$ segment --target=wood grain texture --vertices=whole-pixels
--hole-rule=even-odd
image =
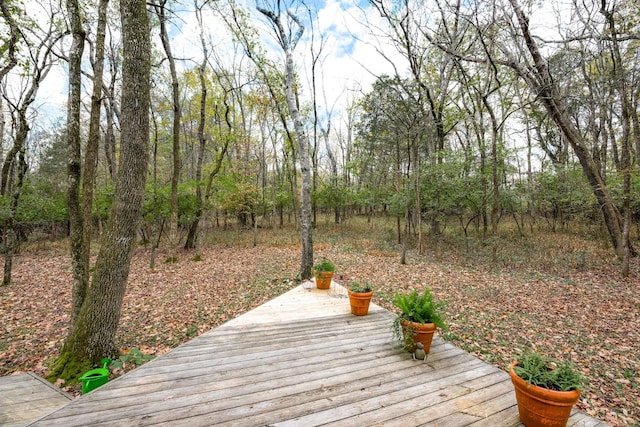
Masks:
[[[71,397],[35,374],[26,373],[16,375],[0,377],[0,425],[13,427],[23,426],[32,421],[50,413],[56,409],[63,406],[71,401]]]
[[[412,360],[392,339],[393,314],[372,303],[368,316],[351,316],[346,292],[334,283],[330,291],[321,291],[305,284],[255,309],[212,330],[57,410],[32,425],[41,426],[143,426],[147,425],[230,426],[364,426],[373,425],[396,426],[464,426],[520,426],[513,388],[507,373],[436,337],[426,362]],[[575,410],[569,425],[604,426],[601,422]]]

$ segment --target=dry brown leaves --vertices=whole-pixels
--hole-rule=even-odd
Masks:
[[[640,301],[637,265],[632,280],[620,280],[616,268],[605,263],[585,268],[556,268],[537,265],[524,267],[462,261],[454,255],[438,258],[412,253],[407,265],[400,265],[395,254],[365,243],[357,249],[325,243],[316,246],[315,256],[333,259],[345,280],[366,280],[376,287],[375,302],[392,310],[390,298],[395,291],[430,286],[437,298],[449,301],[447,316],[450,329],[444,336],[453,343],[504,369],[517,353],[533,348],[548,355],[572,360],[591,381],[581,398],[579,408],[614,425],[637,425],[640,419]],[[299,267],[300,249],[295,245],[262,245],[255,248],[216,246],[203,250],[201,262],[191,261],[192,253],[181,252],[177,264],[157,264],[155,269],[149,269],[149,252],[141,247],[134,256],[118,334],[118,345],[124,350],[136,347],[146,353],[158,355],[292,288]],[[60,250],[24,252],[16,259],[12,286],[0,289],[0,315],[3,320],[2,340],[0,344],[0,375],[28,370],[46,376],[47,366],[56,355],[65,336],[70,306],[71,280],[69,257]],[[157,259],[162,260],[167,254],[159,253]]]
[[[637,425],[640,421],[640,281],[636,270],[633,279],[621,280],[616,269],[581,272],[568,270],[555,274],[541,274],[533,270],[503,270],[483,271],[479,268],[463,268],[450,264],[437,263],[417,257],[404,266],[386,256],[355,256],[335,253],[327,256],[333,256],[349,279],[371,281],[378,291],[373,300],[393,312],[390,296],[398,290],[420,289],[429,285],[438,299],[448,301],[447,318],[450,331],[441,334],[450,342],[505,370],[515,356],[529,349],[554,357],[572,361],[590,381],[589,388],[582,393],[578,408],[613,425]]]

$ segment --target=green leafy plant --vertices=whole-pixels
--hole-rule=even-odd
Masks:
[[[415,332],[409,323],[403,332],[402,323],[406,321],[423,324],[432,323],[444,330],[448,329],[443,319],[442,309],[448,304],[444,301],[434,301],[430,288],[426,287],[421,295],[415,289],[408,294],[396,293],[392,298],[392,303],[402,311],[394,321],[393,326],[394,337],[401,342],[405,350],[413,349],[414,343]]]
[[[136,367],[145,363],[155,358],[155,355],[146,354],[137,348],[132,348],[127,352],[111,362],[109,366],[110,369],[124,369],[128,367],[131,368]]]
[[[405,320],[423,324],[429,323],[433,323],[437,326],[443,329],[448,329],[443,319],[442,309],[448,304],[444,301],[435,302],[429,287],[425,287],[423,294],[419,294],[417,290],[413,290],[410,294],[396,293],[392,299],[392,303],[402,311],[399,317],[400,321]]]
[[[528,352],[516,359],[516,365],[512,367],[516,375],[517,375],[529,384],[534,385],[551,390],[562,391],[581,390],[587,385],[587,380],[569,361],[561,361],[543,356],[537,353]]]
[[[350,292],[361,293],[367,293],[373,291],[372,287],[369,283],[363,282],[362,283],[354,281],[350,283],[349,288]]]
[[[313,268],[317,273],[330,272],[334,272],[335,270],[335,264],[330,261],[326,259],[323,259],[314,265]]]

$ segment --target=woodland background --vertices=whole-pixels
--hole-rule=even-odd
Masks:
[[[250,4],[236,1],[142,2],[138,0],[36,3],[6,0],[0,4],[0,219],[3,249],[2,318],[6,319],[1,346],[3,375],[24,369],[71,378],[100,353],[137,348],[155,355],[287,289],[306,276],[314,257],[334,257],[346,277],[368,278],[379,287],[378,302],[388,307],[391,291],[430,285],[438,296],[451,300],[449,340],[501,366],[508,362],[513,352],[533,347],[555,356],[571,356],[593,382],[580,407],[613,423],[637,425],[639,377],[637,336],[638,296],[637,246],[640,239],[640,62],[638,44],[640,13],[637,2],[434,1],[303,2],[274,0]],[[101,327],[102,347],[75,365],[54,354],[79,354],[71,339],[62,344],[69,324],[78,333],[85,297],[113,291],[112,310],[124,307],[120,324]],[[332,81],[327,65],[342,41],[359,39],[346,29],[334,40],[330,29],[346,22],[363,27],[365,43],[390,72],[379,74],[367,69],[373,83]],[[39,94],[58,70],[65,69],[69,96],[64,120],[50,122],[57,115]],[[113,260],[130,252],[119,248],[111,230],[127,226],[137,234],[130,276],[127,263]],[[129,178],[140,188],[140,208],[116,202]],[[101,253],[115,262],[121,284],[107,290]],[[186,58],[176,53],[176,34],[187,30],[196,35]],[[118,22],[119,10],[136,10],[140,25],[127,27]],[[174,312],[165,301],[193,297],[193,310]],[[135,338],[136,325],[148,325],[150,334]],[[131,58],[140,53],[144,60],[133,68]],[[366,276],[356,267],[365,262]]]

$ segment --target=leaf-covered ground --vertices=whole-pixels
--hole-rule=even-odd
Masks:
[[[390,298],[393,292],[430,286],[437,298],[448,300],[447,319],[451,329],[443,334],[446,339],[502,369],[524,349],[535,349],[548,355],[572,360],[591,381],[581,398],[579,408],[614,425],[640,425],[640,280],[638,260],[634,260],[632,277],[623,281],[610,251],[600,240],[587,240],[569,235],[537,233],[535,237],[459,241],[427,240],[423,255],[411,251],[405,265],[399,264],[391,226],[372,228],[363,226],[361,231],[319,226],[315,236],[315,257],[333,259],[344,284],[350,280],[368,281],[376,287],[375,302],[391,310]],[[263,230],[256,247],[242,242],[251,242],[251,234],[235,232],[224,240],[215,240],[202,251],[202,261],[192,261],[193,253],[181,252],[178,264],[157,263],[154,269],[149,268],[149,250],[140,247],[134,257],[117,340],[123,352],[135,348],[156,356],[296,286],[301,251],[294,236],[275,238]],[[46,244],[42,247],[25,249],[15,261],[12,286],[0,288],[0,314],[2,321],[0,348],[0,375],[30,370],[44,377],[66,334],[71,292],[70,262],[64,245]],[[161,251],[156,259],[161,260],[167,255]]]

